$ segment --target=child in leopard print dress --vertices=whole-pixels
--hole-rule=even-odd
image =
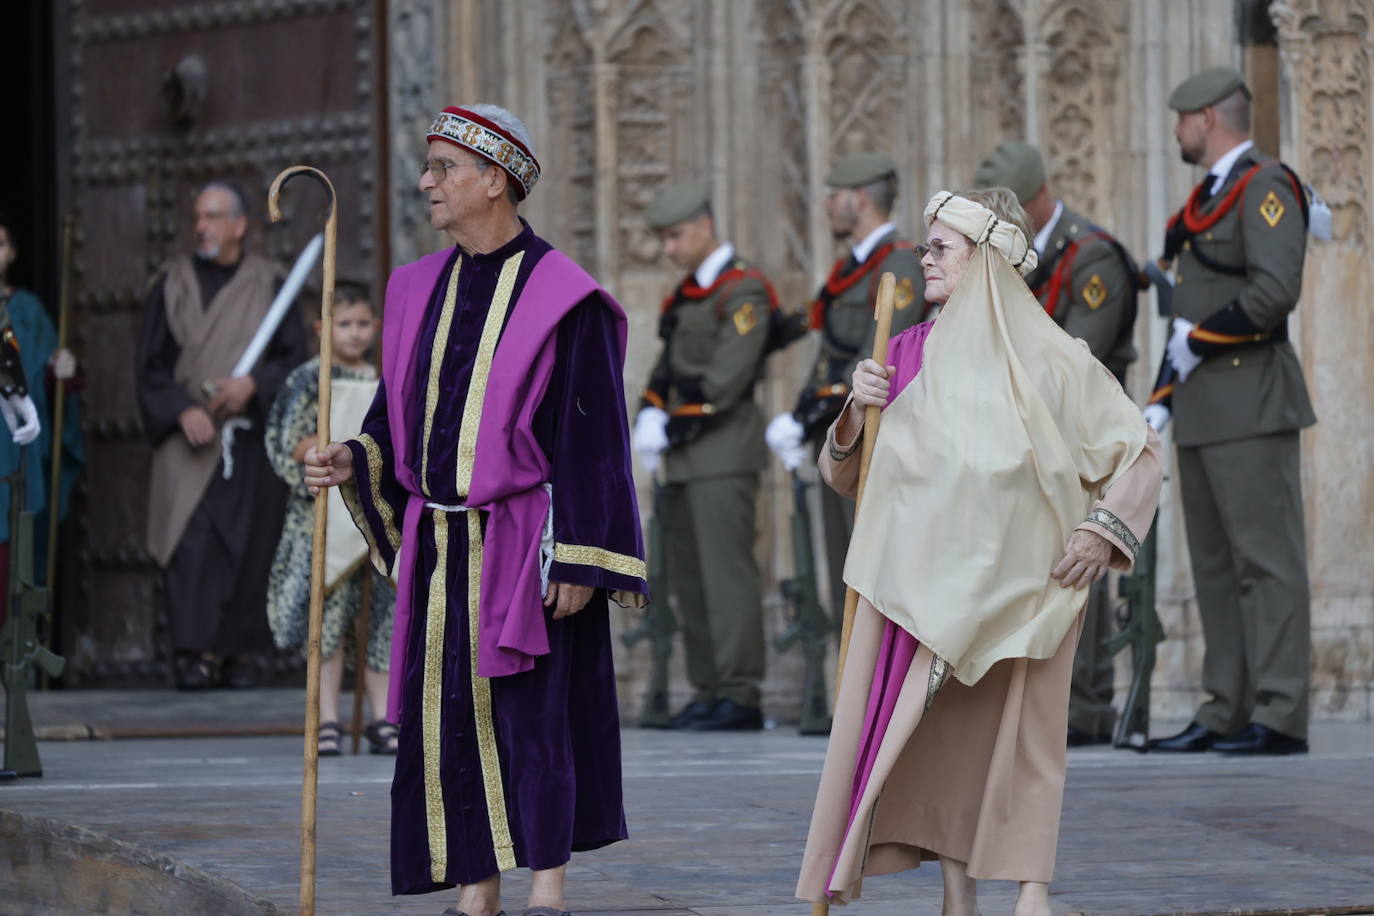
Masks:
[[[293,370],[280,389],[266,423],[266,449],[274,469],[290,488],[284,527],[271,570],[268,600],[269,622],[278,648],[304,648],[307,640],[314,500],[303,483],[302,456],[316,441],[319,359],[315,357]],[[360,677],[375,719],[365,730],[372,753],[395,754],[397,726],[384,720],[395,596],[394,583],[377,572],[365,558],[326,592],[321,639],[320,725],[317,745],[321,756],[337,756],[340,752],[339,700],[344,669],[356,657],[354,622],[362,606],[364,580],[370,578],[371,598],[365,670]],[[336,286],[333,325],[333,379],[376,383],[377,372],[368,359],[376,334],[376,318],[365,288],[342,281]],[[317,336],[321,322],[315,322]]]

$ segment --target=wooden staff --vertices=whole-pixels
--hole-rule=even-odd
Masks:
[[[300,916],[314,916],[316,871],[316,818],[318,775],[318,747],[321,640],[324,592],[327,504],[327,489],[322,487],[315,497],[307,649],[307,674],[304,743],[304,767],[301,821],[301,857]],[[332,365],[332,323],[338,219],[335,189],[326,175],[313,167],[299,165],[286,168],[276,176],[269,190],[268,206],[271,222],[282,219],[279,201],[281,190],[288,181],[299,175],[309,175],[321,183],[328,197],[322,274],[320,350],[318,384],[317,447],[322,448],[330,442],[330,424]]]
[[[366,663],[369,639],[369,631],[372,596],[372,568],[369,559],[360,569],[359,573],[362,577],[360,588],[360,608],[356,624],[355,636],[356,650],[354,674],[354,694],[352,728],[352,754],[357,755],[360,751],[361,734],[363,729],[363,702],[366,673]]]
[[[53,628],[53,612],[61,490],[61,479],[66,387],[65,379],[56,378],[53,391],[52,425],[50,429],[51,447],[46,543],[47,548],[44,583],[49,593],[48,603],[44,616],[43,644],[50,647]],[[63,350],[67,345],[70,295],[70,276],[71,254],[75,217],[69,210],[63,221],[58,308],[58,329],[57,352]],[[42,688],[47,690],[48,676],[45,671],[42,676]]]
[[[877,296],[877,321],[872,359],[885,368],[894,309],[895,275],[889,271],[881,276]],[[868,474],[880,423],[882,408],[873,404],[866,407],[855,510],[856,516],[862,503]],[[843,675],[851,635],[860,595],[850,586],[846,592],[834,696],[837,702]],[[828,901],[812,905],[812,916],[827,916],[830,908]]]

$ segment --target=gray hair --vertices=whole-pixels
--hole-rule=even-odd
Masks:
[[[988,208],[997,218],[1013,225],[1022,233],[1027,243],[1031,243],[1035,236],[1031,229],[1030,220],[1014,192],[1004,187],[992,187],[988,188],[955,191],[955,196],[961,197]]]
[[[898,181],[897,174],[892,173],[860,187],[867,195],[875,208],[884,215],[890,215],[898,192]]]
[[[1233,131],[1244,134],[1249,134],[1251,127],[1251,98],[1247,89],[1243,86],[1217,102],[1212,106],[1221,122]]]
[[[519,140],[537,161],[538,157],[527,127],[520,119],[506,108],[491,103],[479,103],[462,106],[469,111],[495,124]],[[519,204],[519,192],[515,181],[511,178],[508,182],[508,197],[512,204]],[[478,171],[485,171],[494,164],[481,156],[476,156]]]
[[[217,179],[206,183],[197,193],[197,197],[208,191],[215,190],[222,191],[228,194],[231,200],[230,216],[236,218],[246,216],[246,204],[243,192],[234,182],[223,179]]]

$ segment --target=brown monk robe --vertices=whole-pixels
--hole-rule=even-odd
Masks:
[[[306,356],[304,325],[296,314],[288,313],[252,374],[257,389],[237,418],[250,424],[233,432],[232,474],[226,479],[220,431],[209,444],[191,447],[178,420],[187,407],[206,404],[201,382],[227,376],[264,317],[281,279],[278,265],[250,253],[234,264],[222,265],[203,258],[184,257],[168,262],[151,285],[136,354],[136,385],[145,433],[154,450],[148,523],[148,549],[164,571],[169,641],[178,658],[178,684],[187,687],[214,687],[220,675],[216,659],[259,655],[272,648],[266,610],[267,576],[283,523],[286,489],[272,471],[263,442],[265,418],[281,382]],[[240,684],[252,681],[253,670],[223,671]]]

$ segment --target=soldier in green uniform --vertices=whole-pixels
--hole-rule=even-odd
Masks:
[[[792,411],[776,416],[767,429],[767,443],[790,470],[816,458],[828,429],[848,399],[850,383],[857,362],[872,355],[875,329],[875,310],[878,281],[884,272],[893,272],[896,282],[892,335],[896,334],[926,317],[922,271],[912,243],[903,239],[890,218],[899,188],[895,162],[888,154],[870,152],[848,155],[835,162],[826,180],[830,190],[824,205],[834,238],[851,243],[850,253],[836,262],[804,318],[820,335],[820,346],[814,365]],[[842,610],[846,589],[842,573],[853,525],[854,503],[823,486],[821,499],[826,557],[834,615]]]
[[[663,305],[659,332],[664,345],[644,392],[633,435],[633,445],[650,471],[664,458],[666,482],[662,502],[669,582],[683,625],[688,675],[697,693],[673,719],[672,727],[706,730],[762,728],[760,685],[765,665],[760,572],[754,554],[756,498],[760,472],[766,465],[762,414],[754,399],[754,386],[763,373],[765,353],[776,296],[764,276],[718,239],[705,184],[684,184],[666,190],[645,210],[646,221],[657,231],[669,260],[688,273]]]
[[[1112,235],[1063,203],[1048,183],[1041,153],[1033,146],[1022,141],[1007,141],[998,146],[980,165],[973,180],[977,187],[1000,186],[1011,188],[1025,210],[1036,233],[1033,243],[1041,261],[1026,281],[1046,310],[1066,332],[1086,342],[1094,356],[1124,385],[1126,369],[1137,357],[1132,338],[1137,309],[1136,267],[1120,243]],[[1105,743],[1111,739],[1116,714],[1112,706],[1114,666],[1102,643],[1112,632],[1112,611],[1106,578],[1092,585],[1073,670],[1067,739],[1070,746]]]
[[[1178,115],[1174,131],[1184,160],[1209,171],[1168,227],[1163,262],[1175,261],[1174,321],[1161,373],[1145,415],[1159,429],[1172,417],[1187,534],[1204,637],[1203,686],[1209,696],[1184,732],[1151,743],[1159,751],[1279,754],[1306,752],[1310,666],[1309,592],[1300,483],[1299,431],[1316,422],[1301,369],[1288,335],[1288,317],[1298,304],[1305,255],[1307,200],[1293,171],[1256,151],[1249,138],[1250,94],[1239,72],[1216,67],[1189,78],[1172,93],[1168,104]]]

